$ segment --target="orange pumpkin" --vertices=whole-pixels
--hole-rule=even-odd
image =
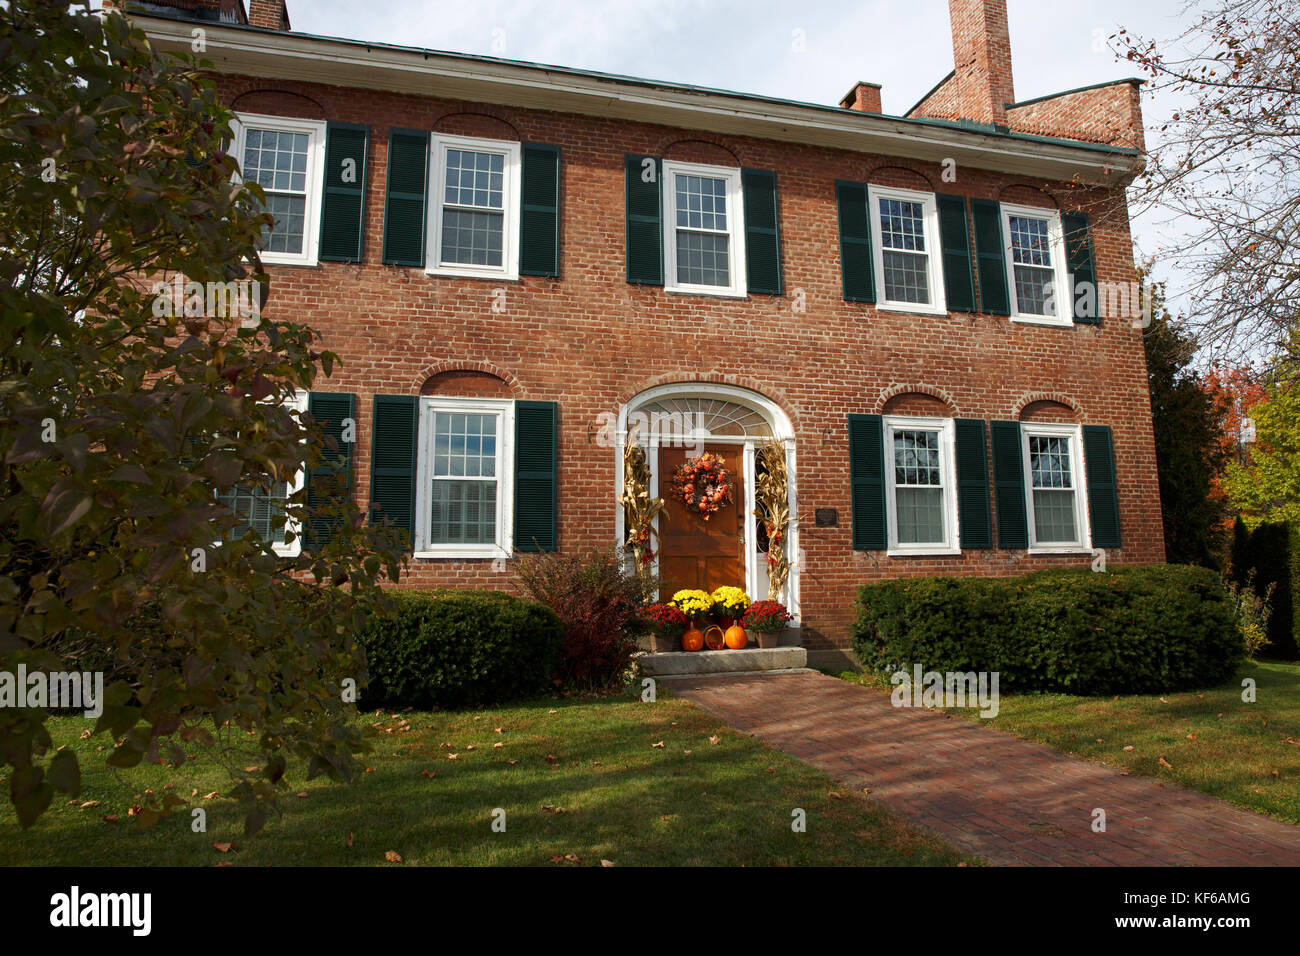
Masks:
[[[692,624],[689,628],[682,636],[681,643],[684,651],[698,651],[702,649],[704,642],[704,636],[702,632]]]
[[[725,643],[728,648],[737,650],[745,648],[747,644],[747,636],[745,630],[739,624],[735,624],[727,629],[724,636]]]

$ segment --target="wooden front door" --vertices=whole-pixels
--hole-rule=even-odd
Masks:
[[[744,505],[743,446],[707,443],[704,449],[726,460],[724,466],[734,479],[733,501],[705,520],[697,514],[692,514],[681,499],[671,494],[672,479],[675,470],[687,457],[685,448],[659,448],[659,494],[667,503],[659,519],[659,565],[663,600],[680,589],[698,589],[710,591],[725,585],[744,588],[745,582],[744,541]]]

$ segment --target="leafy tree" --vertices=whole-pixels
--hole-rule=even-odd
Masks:
[[[1160,128],[1134,198],[1138,212],[1153,206],[1175,219],[1182,236],[1160,254],[1190,267],[1198,275],[1196,328],[1201,346],[1227,362],[1281,353],[1290,373],[1300,372],[1300,354],[1290,333],[1300,315],[1300,141],[1295,120],[1300,113],[1300,8],[1290,0],[1214,0],[1193,26],[1174,39],[1157,42],[1120,31],[1117,52],[1149,72],[1149,91],[1164,91],[1183,105]]]
[[[1267,387],[1264,399],[1253,406],[1250,412],[1255,424],[1256,438],[1245,463],[1230,461],[1226,467],[1225,486],[1230,499],[1240,512],[1248,528],[1254,529],[1264,522],[1300,524],[1300,388],[1293,382],[1278,380]]]
[[[328,541],[288,559],[251,533],[234,541],[235,517],[214,499],[237,484],[283,481],[304,465],[316,471],[338,453],[318,426],[287,411],[280,401],[329,374],[335,356],[313,351],[314,331],[301,324],[221,308],[168,316],[151,282],[178,274],[199,283],[266,279],[256,252],[269,221],[260,187],[232,183],[237,164],[222,151],[232,116],[193,60],[158,55],[114,10],[100,16],[56,0],[11,0],[0,6],[0,661],[0,671],[61,669],[89,660],[109,661],[114,675],[94,732],[105,735],[107,764],[124,768],[146,760],[181,764],[201,747],[224,762],[235,779],[223,793],[246,802],[248,828],[256,831],[286,780],[289,758],[306,763],[308,775],[352,779],[363,741],[347,721],[346,679],[364,683],[364,656],[351,637],[380,600],[380,581],[399,574],[399,556],[386,532],[365,528],[355,504],[344,499],[312,512],[301,492],[289,502],[289,517],[339,529]],[[45,709],[0,708],[0,763],[19,822],[31,826],[59,791],[76,795],[81,774],[73,753],[52,748]],[[163,802],[144,798],[143,825],[184,802],[170,793]]]
[[[1143,286],[1152,297],[1152,321],[1144,335],[1164,533],[1166,557],[1170,563],[1187,563],[1219,568],[1223,544],[1225,509],[1222,502],[1212,496],[1212,484],[1225,459],[1221,441],[1221,414],[1212,396],[1206,391],[1193,365],[1198,342],[1183,324],[1175,320],[1165,308],[1163,285]]]

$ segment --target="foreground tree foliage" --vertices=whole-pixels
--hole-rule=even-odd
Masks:
[[[127,767],[146,760],[179,764],[203,751],[225,762],[234,778],[222,794],[247,802],[249,830],[259,828],[292,766],[349,781],[363,742],[349,726],[348,679],[364,685],[364,655],[351,637],[382,599],[379,581],[398,576],[400,556],[387,532],[365,528],[357,508],[341,494],[311,514],[302,491],[289,500],[293,520],[338,529],[327,542],[288,559],[252,534],[232,541],[236,518],[214,499],[237,483],[287,479],[306,464],[315,482],[338,449],[313,423],[277,403],[329,373],[334,356],[312,352],[313,330],[293,322],[229,314],[157,317],[150,280],[178,274],[201,283],[264,277],[256,252],[267,217],[260,188],[233,184],[236,163],[222,151],[232,117],[191,62],[161,57],[114,11],[101,18],[61,2],[14,0],[0,7],[0,650],[0,671],[78,669],[86,661],[102,661],[112,677],[95,730],[110,766]],[[77,795],[80,771],[71,750],[52,751],[45,709],[0,707],[0,769],[19,820],[31,826],[59,792]],[[143,798],[139,820],[147,824],[185,802],[171,794]]]
[[[1245,462],[1228,461],[1223,484],[1230,500],[1238,510],[1247,527],[1253,530],[1263,523],[1290,523],[1300,526],[1300,385],[1275,375],[1273,383],[1266,388],[1264,398],[1251,407],[1250,413],[1255,425],[1255,438]],[[1300,351],[1300,334],[1291,347]]]
[[[1212,0],[1193,26],[1177,38],[1158,42],[1120,32],[1118,52],[1148,72],[1152,90],[1165,90],[1185,104],[1162,126],[1134,198],[1139,210],[1153,206],[1171,218],[1181,237],[1160,254],[1192,269],[1200,279],[1192,294],[1198,305],[1194,318],[1200,343],[1219,361],[1234,365],[1279,353],[1284,357],[1277,371],[1292,377],[1300,370],[1300,355],[1290,334],[1300,316],[1300,54],[1300,8],[1291,0]]]

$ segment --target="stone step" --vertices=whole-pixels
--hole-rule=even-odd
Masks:
[[[644,676],[661,677],[713,674],[800,670],[807,667],[807,653],[804,647],[782,646],[774,648],[747,648],[739,650],[728,649],[713,651],[707,650],[688,652],[647,653],[636,656],[636,660]]]

